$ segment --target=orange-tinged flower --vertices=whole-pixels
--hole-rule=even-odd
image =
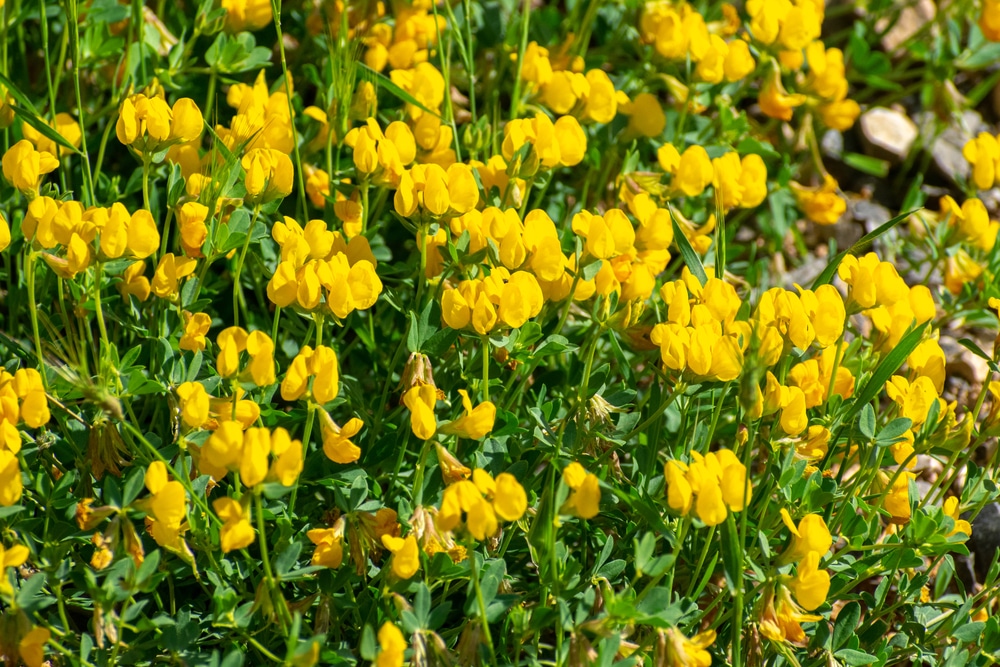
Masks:
[[[786,121],[791,121],[794,108],[802,105],[806,100],[806,96],[801,94],[789,94],[784,88],[781,81],[779,67],[775,64],[771,69],[771,74],[763,83],[758,100],[762,112],[770,117]]]

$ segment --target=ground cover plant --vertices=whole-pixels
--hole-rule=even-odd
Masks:
[[[1000,659],[997,454],[1000,429],[999,143],[991,98],[1000,80],[1000,2],[826,4],[821,0],[748,0],[744,3],[457,0],[452,2],[0,0],[0,568],[0,655],[6,665],[581,665],[995,665]]]

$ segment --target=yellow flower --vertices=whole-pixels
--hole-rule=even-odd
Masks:
[[[672,183],[673,187],[689,197],[700,195],[712,181],[714,174],[712,163],[705,149],[698,144],[687,148],[681,156]]]
[[[224,553],[247,547],[255,540],[255,532],[249,521],[249,516],[239,502],[229,497],[223,497],[213,501],[213,507],[217,515],[224,522],[220,529],[220,547]]]
[[[746,469],[732,451],[724,448],[706,455],[694,451],[691,455],[693,459],[688,466],[678,461],[668,461],[665,467],[669,507],[685,516],[693,507],[698,518],[707,525],[713,526],[722,523],[726,518],[728,511],[742,511],[750,500],[752,485],[746,474]]]
[[[987,190],[993,187],[996,180],[997,168],[1000,164],[1000,146],[996,137],[985,132],[981,132],[978,136],[968,141],[963,148],[963,156],[971,164],[973,181],[979,190]]]
[[[144,301],[148,298],[151,291],[150,280],[144,276],[145,266],[145,262],[141,260],[129,264],[123,273],[122,279],[117,286],[123,298],[127,300],[128,295],[133,295],[140,301]]]
[[[274,356],[274,344],[269,335],[261,331],[253,331],[246,337],[246,350],[251,358],[248,369],[253,382],[259,387],[268,387],[276,382]]]
[[[23,486],[22,487],[21,473],[17,457],[7,449],[2,449],[0,453],[0,506],[8,507],[15,504],[21,498]]]
[[[455,420],[442,425],[438,430],[442,434],[471,439],[480,439],[493,430],[496,413],[496,409],[493,403],[488,401],[479,404],[473,409],[467,390],[458,390],[462,398],[462,402],[465,414]]]
[[[668,506],[683,516],[689,513],[693,505],[693,491],[691,485],[686,476],[687,470],[686,464],[675,460],[667,460],[664,470],[667,487]]]
[[[411,427],[414,435],[422,440],[427,440],[434,436],[437,428],[437,423],[434,414],[434,409],[437,399],[437,391],[433,385],[425,384],[418,384],[408,390],[402,399],[404,404],[411,412]]]
[[[166,253],[161,257],[153,278],[151,285],[152,292],[158,297],[175,302],[179,295],[180,281],[188,277],[193,273],[196,266],[196,260],[192,258],[180,258],[171,253]]]
[[[257,31],[269,25],[272,20],[272,10],[271,3],[267,0],[222,0],[221,7],[226,10],[225,28],[228,32],[235,33],[246,31]]]
[[[181,483],[175,480],[168,481],[166,466],[162,461],[154,461],[147,469],[144,480],[145,486],[152,495],[148,502],[149,511],[153,520],[151,532],[155,540],[162,546],[171,546],[176,545],[181,524],[186,516],[187,504],[185,491]]]
[[[996,0],[983,0],[981,12],[978,23],[984,37],[989,40],[995,42],[1000,41],[1000,1]]]
[[[361,450],[350,440],[364,427],[364,422],[358,418],[351,418],[343,427],[339,427],[325,411],[320,411],[323,436],[323,451],[329,459],[337,463],[344,464],[352,463],[360,458]]]
[[[817,514],[808,514],[802,518],[797,526],[793,521],[789,513],[784,507],[780,511],[783,522],[792,534],[792,541],[782,554],[780,563],[800,562],[809,552],[816,552],[822,556],[831,548],[833,542],[832,537],[822,517]]]
[[[199,468],[202,473],[211,475],[214,479],[218,480],[225,476],[228,470],[238,468],[243,446],[243,430],[240,423],[236,421],[223,421],[202,446],[200,451]]]
[[[909,481],[915,477],[914,473],[908,472],[903,472],[897,476],[891,487],[889,487],[890,478],[885,471],[879,471],[875,481],[875,487],[882,490],[883,496],[883,508],[890,513],[890,522],[898,524],[905,524],[909,519],[911,515],[909,492]]]
[[[571,494],[562,507],[559,513],[571,514],[584,519],[590,519],[598,515],[601,493],[598,478],[594,474],[586,472],[582,465],[574,461],[563,470],[563,481],[571,490]]]
[[[712,660],[711,655],[706,649],[713,644],[716,638],[716,633],[713,629],[702,632],[689,639],[675,627],[668,627],[665,632],[667,637],[666,648],[666,667],[710,667]]]
[[[984,268],[963,249],[959,249],[955,254],[948,257],[945,272],[945,284],[951,293],[956,295],[960,294],[966,285],[975,283],[983,272]]]
[[[835,224],[846,211],[846,201],[836,193],[840,186],[832,176],[826,174],[824,178],[824,182],[822,186],[815,188],[807,188],[792,181],[792,187],[800,208],[809,220],[818,224],[827,225]]]
[[[380,649],[376,661],[376,667],[403,667],[407,644],[401,631],[392,623],[387,621],[383,624],[378,633],[378,638]]]
[[[249,428],[244,432],[243,444],[239,458],[239,470],[240,480],[246,487],[252,487],[262,482],[268,474],[270,446],[270,431],[266,428]]]
[[[741,39],[736,39],[728,43],[729,48],[724,61],[724,72],[726,80],[730,82],[734,82],[741,81],[753,72],[756,67],[756,64],[750,51],[747,43]]]
[[[292,440],[287,430],[280,427],[271,432],[270,445],[271,452],[276,457],[268,475],[268,479],[275,479],[284,486],[289,487],[293,486],[304,468],[303,454],[303,443],[299,440]]]
[[[811,611],[823,604],[829,592],[830,584],[829,572],[818,568],[820,555],[815,551],[809,551],[799,564],[794,578],[788,585],[794,594],[797,601],[805,611]]]
[[[822,616],[806,614],[802,608],[792,599],[790,589],[780,581],[768,587],[759,609],[760,617],[759,624],[760,632],[764,637],[777,642],[787,642],[798,645],[805,645],[806,636],[801,626],[801,622],[810,622],[822,620]]]
[[[758,100],[762,112],[770,117],[786,121],[791,121],[794,108],[803,104],[807,100],[804,94],[788,94],[782,85],[780,78],[780,70],[776,64],[771,69],[771,74],[763,83]]]
[[[119,116],[116,126],[116,135],[121,143],[131,147],[137,151],[152,154],[174,144],[191,142],[199,138],[203,130],[204,121],[201,111],[195,102],[189,98],[182,98],[176,101],[172,109],[160,96],[149,97],[141,92],[124,99],[119,110]]]
[[[181,237],[181,241],[185,254],[190,257],[203,257],[201,249],[207,238],[208,230],[206,224],[209,211],[208,207],[197,202],[187,202],[182,205],[177,214],[178,225]]]
[[[202,383],[186,382],[177,387],[177,392],[180,402],[181,417],[185,424],[192,428],[200,428],[209,420],[210,398]]]
[[[0,251],[2,251],[8,247],[11,241],[11,233],[9,225],[5,217],[0,213]]]
[[[960,517],[959,504],[959,499],[955,496],[951,496],[945,500],[943,507],[943,513],[954,520],[954,526],[947,536],[950,537],[960,533],[969,538],[972,534],[972,528],[970,523]]]
[[[588,85],[582,97],[583,101],[582,118],[603,124],[609,123],[616,117],[618,107],[616,91],[607,73],[599,69],[592,69],[585,74]]]
[[[17,189],[32,200],[37,193],[41,177],[59,167],[58,159],[49,153],[36,151],[30,142],[26,140],[21,140],[14,144],[4,155],[2,159],[2,168],[4,177]]]
[[[395,576],[404,580],[413,577],[419,569],[420,561],[420,552],[415,535],[411,533],[405,538],[396,537],[386,534],[381,537],[382,544],[393,554],[392,563],[392,571]]]
[[[642,136],[653,138],[660,136],[666,125],[666,116],[658,99],[653,95],[644,92],[636,96],[629,104],[621,106],[620,110],[630,118],[626,134],[633,136]]]
[[[254,148],[246,153],[241,159],[241,165],[245,171],[246,200],[250,206],[289,196],[292,190],[294,175],[294,167],[288,154],[272,148]]]
[[[18,649],[22,659],[27,667],[43,667],[44,664],[49,664],[44,661],[44,649],[51,636],[51,631],[47,628],[35,626],[23,636],[18,644]]]
[[[226,378],[234,376],[238,373],[240,353],[246,350],[249,334],[241,327],[228,327],[218,334],[216,341],[218,351],[216,359],[216,370],[221,377]]]
[[[198,313],[192,314],[186,311],[184,312],[185,324],[184,333],[179,342],[179,349],[195,352],[204,350],[206,346],[206,336],[211,326],[211,317],[204,313]]]
[[[944,352],[937,339],[931,338],[920,343],[907,358],[907,364],[912,372],[919,376],[925,376],[931,379],[938,393],[943,392],[946,373],[945,367],[947,362]]]
[[[16,545],[6,550],[0,543],[0,593],[9,599],[14,594],[7,575],[6,568],[11,567],[19,567],[25,563],[30,553],[27,547],[23,545]]]
[[[343,556],[342,540],[343,536],[343,522],[341,518],[333,528],[320,528],[309,530],[306,535],[316,546],[311,561],[312,565],[337,569],[342,564]]]
[[[901,416],[911,419],[914,425],[920,425],[926,420],[928,412],[932,403],[939,400],[937,390],[932,379],[925,376],[920,376],[912,383],[902,376],[893,376],[885,385],[886,395],[899,406]]]

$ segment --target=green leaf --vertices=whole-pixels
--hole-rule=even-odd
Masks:
[[[733,513],[729,512],[727,516],[724,529],[721,536],[723,569],[727,586],[731,595],[735,594],[740,584],[740,573],[742,568],[741,547]]]
[[[670,212],[674,235],[674,240],[677,245],[683,259],[685,263],[691,272],[699,281],[704,286],[707,282],[707,276],[700,257],[694,250],[679,226],[674,215],[672,207],[668,207],[668,211]]]
[[[985,622],[971,622],[958,627],[953,631],[952,636],[957,640],[961,642],[970,643],[978,641],[985,627]]]
[[[865,405],[861,412],[859,420],[859,429],[864,437],[869,440],[874,439],[876,426],[874,410],[870,404],[865,404]]]
[[[838,651],[834,654],[836,658],[853,667],[874,664],[877,660],[876,656],[857,650],[845,648]]]
[[[65,138],[38,116],[27,108],[15,105],[11,105],[11,109],[20,117],[40,133],[57,144],[77,154],[81,152]]]
[[[884,177],[888,175],[890,167],[889,161],[851,152],[843,152],[842,157],[843,161],[848,165],[864,173],[878,177]]]
[[[393,82],[390,78],[359,61],[357,65],[365,72],[367,76],[376,81],[378,86],[383,87],[390,93],[405,103],[413,105],[427,113],[440,119],[444,120],[438,113],[430,109],[424,105],[409,93]]]
[[[879,445],[886,444],[893,444],[901,438],[906,431],[912,427],[912,420],[908,418],[898,418],[887,424],[877,436],[876,441]]]
[[[861,608],[859,603],[855,601],[851,601],[844,606],[838,614],[835,626],[833,631],[832,644],[833,649],[836,650],[844,646],[855,633],[856,627],[861,615]]]
[[[870,244],[914,213],[920,209],[915,209],[904,213],[900,214],[864,236],[851,246],[836,255],[816,279],[810,288],[814,290],[820,286],[831,282],[842,260],[849,254],[857,254],[866,249]]]
[[[2,74],[0,74],[0,83],[7,89],[7,93],[16,100],[20,106],[37,114],[37,110],[29,98],[22,93],[19,89],[12,81]]]
[[[924,323],[904,336],[897,345],[879,364],[872,375],[856,398],[854,405],[846,417],[846,421],[850,422],[863,408],[881,392],[885,384],[902,365],[913,350],[920,342],[929,323]]]

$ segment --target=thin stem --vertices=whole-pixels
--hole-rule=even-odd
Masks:
[[[240,282],[242,271],[252,236],[252,231],[256,223],[260,213],[260,204],[255,206],[253,219],[248,229],[234,273],[233,288],[233,326],[239,326],[239,303],[242,297],[242,287]]]
[[[37,253],[33,251],[27,255],[26,264],[27,282],[29,306],[29,314],[32,326],[33,338],[39,373],[41,376],[44,389],[48,392],[48,384],[40,336],[38,320],[38,311],[35,293],[35,285],[36,277],[35,264]]]
[[[279,610],[279,615],[285,628],[291,624],[291,616],[277,581],[274,577],[270,562],[267,545],[265,525],[263,517],[263,506],[258,487],[253,494],[256,518],[258,538],[261,555],[261,559],[265,575],[266,584],[272,597],[272,602],[276,599],[280,602],[277,606]]]
[[[493,642],[487,618],[486,607],[480,584],[478,569],[476,563],[476,554],[474,550],[474,545],[470,542],[468,547],[470,554],[469,558],[470,566],[470,577],[472,581],[478,607],[478,614],[481,626],[490,656],[490,664],[497,665],[497,660]]]
[[[490,344],[488,336],[484,335],[481,337],[482,351],[482,401],[486,402],[490,400],[489,380],[490,350]]]
[[[284,44],[283,33],[281,26],[281,6],[282,0],[271,0],[272,13],[277,34],[278,45],[288,107],[293,143],[293,150],[298,188],[298,197],[302,220],[308,220],[308,212],[306,200],[306,191],[297,131],[294,121],[295,113],[293,102],[293,93],[287,63]]]

